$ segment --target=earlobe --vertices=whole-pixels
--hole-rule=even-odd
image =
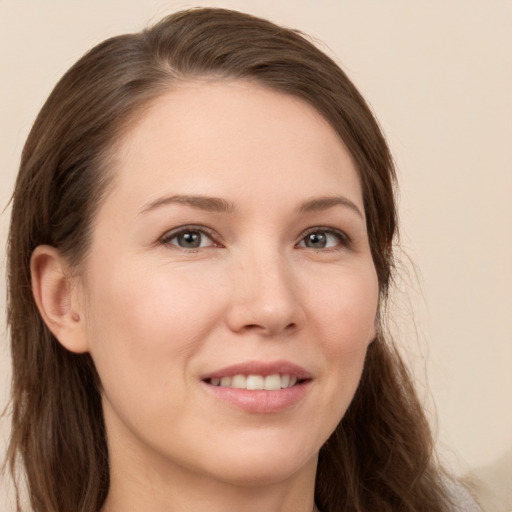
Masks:
[[[31,259],[31,274],[32,290],[35,301],[43,321],[61,344],[67,349],[76,353],[81,353],[89,351],[84,329],[83,315],[80,309],[76,296],[77,292],[75,284],[67,271],[66,262],[57,249],[51,246],[41,245],[34,250]]]

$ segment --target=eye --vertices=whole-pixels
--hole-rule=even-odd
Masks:
[[[316,228],[313,230],[308,232],[301,240],[298,245],[300,247],[304,247],[314,249],[331,249],[349,245],[349,238],[343,233],[339,231],[330,229],[322,229]]]
[[[212,236],[208,231],[203,228],[186,227],[178,230],[174,230],[168,233],[161,239],[161,243],[165,245],[171,245],[186,249],[197,249],[207,247],[216,246],[217,244],[213,241]]]

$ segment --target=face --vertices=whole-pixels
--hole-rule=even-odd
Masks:
[[[112,461],[136,459],[153,468],[237,483],[278,481],[314,466],[319,449],[342,418],[358,385],[368,344],[373,340],[378,296],[378,284],[368,242],[360,183],[352,158],[329,124],[310,106],[300,100],[247,82],[197,82],[176,87],[162,97],[132,126],[118,151],[113,185],[95,220],[91,252],[85,264],[81,291],[86,320],[84,332],[101,380],[105,415]]]

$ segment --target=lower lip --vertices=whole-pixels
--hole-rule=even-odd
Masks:
[[[310,386],[311,381],[305,381],[291,387],[273,391],[263,390],[250,390],[216,386],[203,382],[207,389],[217,397],[229,404],[248,412],[260,414],[265,414],[278,413],[286,410],[298,404],[305,396]]]

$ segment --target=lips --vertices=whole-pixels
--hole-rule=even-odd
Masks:
[[[275,413],[285,410],[299,402],[306,394],[313,376],[303,368],[293,363],[282,361],[267,363],[252,361],[246,363],[238,364],[223,368],[203,376],[201,380],[206,386],[207,390],[217,397],[231,405],[249,412],[258,413]]]
[[[286,361],[265,362],[253,361],[232,365],[212,372],[202,376],[201,380],[221,379],[225,377],[233,377],[237,375],[258,375],[264,377],[275,375],[290,375],[290,377],[295,377],[299,380],[307,380],[312,378],[312,375],[302,367],[293,363]]]

